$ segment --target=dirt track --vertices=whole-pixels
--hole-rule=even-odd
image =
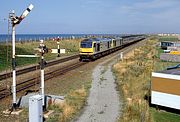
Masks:
[[[85,107],[84,111],[77,121],[78,122],[115,122],[117,119],[118,118],[121,107],[120,99],[115,87],[116,87],[115,80],[113,79],[115,79],[111,70],[112,65],[116,62],[112,62],[112,60],[116,61],[115,60],[113,56],[112,58],[96,66],[96,67],[93,72],[93,76],[92,87],[91,87],[89,96],[87,102],[88,102],[86,107]]]

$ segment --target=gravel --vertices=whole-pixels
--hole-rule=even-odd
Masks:
[[[178,62],[180,62],[180,56],[179,55],[175,55],[166,53],[161,53],[160,55],[160,59],[164,61]]]
[[[113,61],[111,60],[115,58],[113,57],[104,62],[96,66],[96,67],[93,72],[93,76],[92,87],[91,87],[89,96],[87,101],[87,105],[84,109],[84,111],[80,117],[75,121],[80,122],[113,122],[117,121],[118,116],[119,117],[122,104],[118,92],[116,89],[115,79],[112,72],[112,66],[115,62],[116,60]]]

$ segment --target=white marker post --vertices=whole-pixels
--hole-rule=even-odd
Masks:
[[[44,96],[45,98],[44,93],[44,57],[42,53],[41,58],[41,64],[40,68],[41,72],[41,93],[43,100],[43,107],[45,105]]]
[[[12,108],[14,111],[17,107],[16,100],[16,66],[15,51],[15,26],[19,24],[29,13],[32,9],[33,7],[33,6],[31,3],[28,8],[24,11],[22,15],[19,17],[16,16],[14,10],[13,10],[9,19],[11,20],[12,24],[12,61],[13,77],[12,89],[13,99]]]
[[[123,61],[123,52],[121,52],[120,55],[121,61]]]

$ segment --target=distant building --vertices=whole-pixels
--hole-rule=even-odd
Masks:
[[[180,34],[172,33],[173,34],[165,33],[161,33],[157,35],[160,36],[180,36]]]

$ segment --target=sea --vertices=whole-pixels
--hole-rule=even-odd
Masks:
[[[37,41],[42,39],[45,40],[56,38],[58,38],[58,37],[63,39],[66,38],[82,38],[82,37],[87,35],[83,34],[16,34],[16,41]],[[0,37],[0,42],[12,41],[10,40],[12,40],[11,35],[3,34],[1,34]]]
[[[118,35],[116,34],[16,34],[16,41],[37,41],[42,40],[40,39],[47,40],[57,38],[59,37],[61,39],[68,39],[81,38],[91,36],[100,36],[109,35],[107,36],[112,35]],[[6,41],[10,42],[12,40],[11,35],[4,34],[0,34],[0,42],[8,42]]]

